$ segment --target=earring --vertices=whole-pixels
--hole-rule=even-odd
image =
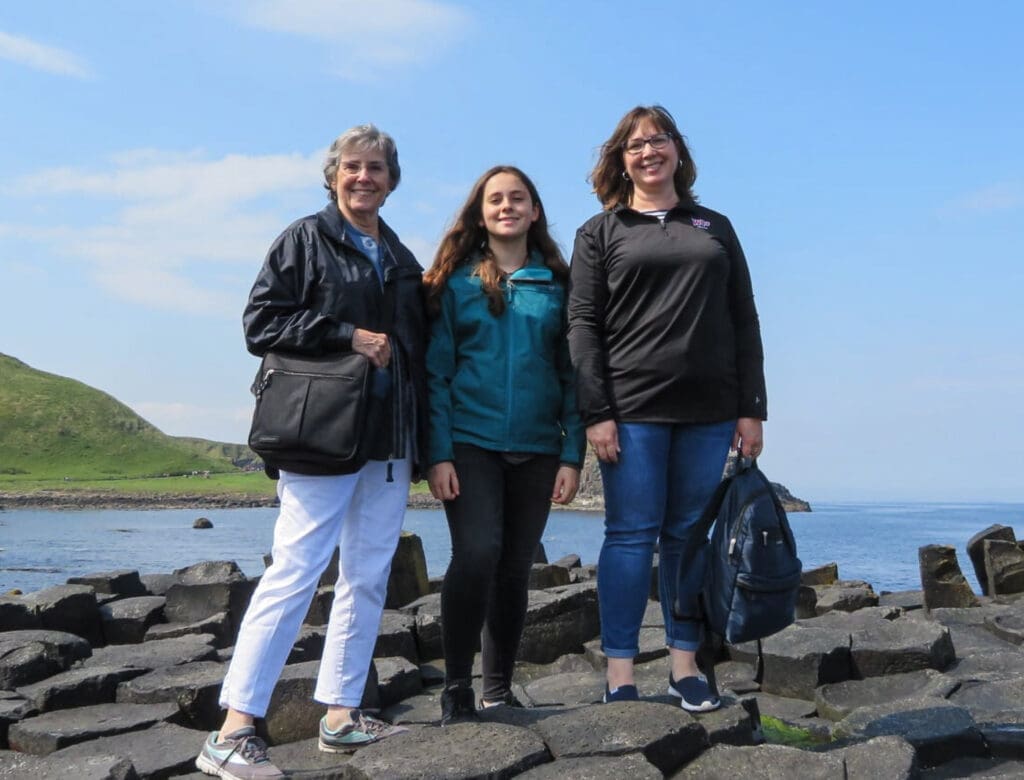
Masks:
[[[678,168],[683,168],[683,162],[680,158],[678,161]]]
[[[624,180],[626,181],[630,181],[630,178],[625,170],[623,170],[621,175]]]

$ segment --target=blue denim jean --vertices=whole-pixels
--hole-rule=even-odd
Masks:
[[[666,644],[673,649],[696,651],[701,639],[699,622],[674,620],[672,607],[678,591],[677,569],[688,535],[720,481],[735,428],[735,420],[710,424],[618,423],[620,452],[618,464],[600,463],[605,499],[605,536],[598,565],[598,592],[603,652],[610,658],[631,658],[639,654],[639,632],[649,595],[654,551],[659,551],[659,595],[666,628]],[[688,572],[682,587],[698,592],[703,569],[703,558]]]

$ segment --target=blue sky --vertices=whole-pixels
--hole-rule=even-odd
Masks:
[[[420,0],[81,2],[38,1],[0,5],[0,285],[0,350],[39,369],[80,379],[122,400],[167,433],[243,442],[252,408],[248,388],[258,362],[244,351],[239,315],[268,244],[290,221],[322,207],[320,160],[332,137],[355,124],[372,121],[397,138],[404,180],[381,212],[424,264],[475,178],[492,163],[517,163],[536,180],[558,240],[569,254],[576,227],[600,208],[585,180],[600,145],[625,110],[658,101],[674,112],[698,163],[697,192],[705,204],[730,215],[750,262],[765,344],[770,416],[762,467],[808,500],[1024,501],[1024,354],[1020,310],[1024,287],[1024,67],[1019,47],[1024,7],[1014,2],[799,3],[573,2],[462,3]]]

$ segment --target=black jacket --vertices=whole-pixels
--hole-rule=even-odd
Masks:
[[[570,352],[576,373],[581,416],[586,425],[610,419],[629,422],[708,423],[744,417],[767,419],[761,338],[748,268],[736,234],[726,216],[689,201],[670,209],[662,225],[657,218],[620,205],[593,217],[578,230],[573,251],[568,311]]]
[[[393,349],[392,412],[387,430],[370,432],[375,438],[370,458],[381,460],[405,455],[406,431],[415,432],[412,450],[415,475],[426,452],[426,388],[425,357],[427,326],[423,304],[420,265],[383,220],[380,225],[384,287],[394,302],[393,323],[386,323],[385,296],[374,264],[347,238],[343,216],[333,202],[318,213],[295,221],[274,241],[250,293],[243,320],[247,349],[258,357],[271,350],[317,355],[350,350],[355,328],[390,333]]]

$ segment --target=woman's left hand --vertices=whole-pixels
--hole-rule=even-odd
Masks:
[[[738,418],[731,448],[738,450],[743,457],[756,458],[761,454],[763,447],[763,424],[760,419],[752,418]]]
[[[576,495],[579,484],[579,470],[570,466],[563,465],[559,469],[557,473],[551,498],[552,502],[563,505],[570,503]]]

